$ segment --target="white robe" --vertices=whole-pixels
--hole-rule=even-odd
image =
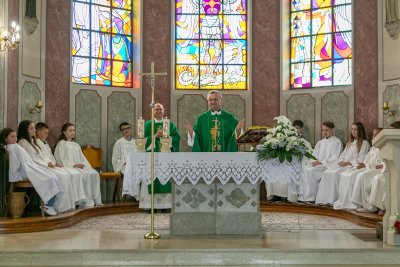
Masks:
[[[325,138],[319,141],[316,145],[314,149],[313,154],[321,163],[320,165],[312,166],[311,161],[305,166],[301,182],[299,196],[299,200],[304,201],[315,201],[319,183],[321,179],[323,172],[327,169],[336,167],[338,163],[338,159],[342,150],[342,142],[336,136],[332,136],[329,138]]]
[[[135,142],[133,138],[131,140],[127,140],[123,137],[122,137],[116,141],[113,148],[112,159],[112,163],[114,171],[115,172],[120,172],[124,174],[125,172],[125,168],[127,159],[130,153],[136,151],[136,147]]]
[[[70,176],[72,186],[71,191],[72,196],[70,197],[74,200],[75,205],[82,201],[86,201],[86,196],[84,190],[84,179],[87,179],[84,174],[82,174],[75,168],[61,167],[63,168],[56,167],[55,170],[60,170],[69,174]],[[42,153],[46,161],[51,163],[56,164],[56,160],[54,156],[48,143],[45,143],[39,139],[37,139],[37,143],[41,149],[41,153]]]
[[[333,204],[338,199],[338,195],[340,179],[342,173],[348,170],[354,169],[358,163],[363,161],[368,152],[370,147],[369,143],[365,139],[363,142],[361,148],[359,152],[357,151],[356,140],[351,143],[346,145],[345,149],[341,154],[338,161],[339,162],[343,161],[351,163],[351,166],[332,168],[334,169],[328,169],[323,172],[322,177],[318,190],[315,203],[318,204]]]
[[[74,209],[75,207],[73,196],[73,190],[70,175],[66,172],[59,168],[48,168],[48,171],[55,175],[61,184],[63,188],[63,193],[58,194],[54,206],[55,210],[59,213]],[[47,161],[40,147],[36,147],[38,150],[34,149],[33,145],[29,143],[26,139],[21,139],[18,143],[22,146],[31,157],[33,161],[44,166],[48,166],[49,161]]]
[[[80,145],[75,142],[61,140],[57,145],[55,151],[54,155],[58,163],[65,167],[72,168],[76,164],[80,163],[84,165],[84,169],[74,168],[81,173],[87,175],[85,176],[90,178],[84,180],[84,189],[86,197],[86,203],[82,204],[82,206],[102,205],[101,199],[100,184],[100,180],[99,173],[93,169],[83,154]]]
[[[382,162],[379,158],[379,149],[371,147],[363,162],[366,167],[361,169],[354,168],[347,170],[341,174],[339,185],[339,190],[338,192],[339,196],[337,201],[333,205],[334,209],[355,209],[358,207],[352,202],[352,198],[355,187],[356,180],[359,175],[363,176],[368,174],[374,176],[380,172],[376,170],[376,165]]]
[[[356,178],[353,191],[352,193],[351,200],[357,207],[361,207],[372,212],[376,212],[377,208],[369,202],[371,191],[373,178],[384,170],[384,168],[380,169],[376,169],[376,166],[383,163],[379,156],[379,148],[371,147],[370,151],[366,157],[364,163],[366,167],[363,172],[359,173]]]
[[[47,166],[41,165],[33,161],[29,154],[20,145],[16,144],[7,145],[7,149],[9,156],[9,182],[16,182],[25,179],[29,179],[38,194],[45,204],[53,197],[57,195],[63,191],[62,186],[55,175],[49,172]]]
[[[368,201],[371,205],[376,207],[382,210],[386,210],[385,203],[385,199],[386,195],[385,190],[385,178],[382,172],[379,174],[373,177],[373,179],[371,183],[371,192]]]

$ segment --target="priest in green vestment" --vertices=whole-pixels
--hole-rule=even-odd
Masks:
[[[236,131],[238,125],[238,121],[234,115],[221,109],[222,101],[222,95],[217,91],[210,91],[207,96],[207,98],[209,109],[207,112],[200,114],[193,128],[194,141],[192,151],[195,152],[237,152]]]
[[[155,120],[154,127],[154,131],[155,132],[151,133],[151,120],[145,122],[144,127],[144,137],[147,138],[146,145],[145,144],[146,151],[151,151],[151,139],[153,133],[155,137],[155,145],[154,152],[161,152],[161,144],[160,139],[163,135],[163,126],[164,108],[162,104],[156,102],[154,109],[154,114]],[[170,122],[169,126],[170,132],[169,136],[172,140],[170,150],[171,148],[171,152],[179,152],[179,148],[180,136],[177,128],[174,123]],[[156,178],[154,182],[154,194],[170,194],[172,191],[171,181],[164,185],[161,184],[157,178]],[[163,196],[158,196],[160,197],[155,198],[155,208],[163,210],[170,209],[171,202],[167,203],[156,203],[158,198],[162,202],[168,202],[164,195],[165,201],[163,201]],[[151,193],[150,184],[148,187],[148,192]]]

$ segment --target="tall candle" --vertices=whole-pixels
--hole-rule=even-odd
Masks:
[[[138,120],[137,133],[137,134],[139,138],[143,138],[144,136],[144,121],[141,116]]]
[[[170,133],[170,120],[166,118],[164,118],[163,121],[163,135],[164,137],[168,137]]]

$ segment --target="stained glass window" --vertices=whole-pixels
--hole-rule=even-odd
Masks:
[[[350,85],[352,82],[352,5],[351,0],[290,0],[290,88],[302,88],[321,87],[343,85]]]
[[[247,64],[248,60],[247,53],[248,45],[247,36],[248,26],[247,21],[248,17],[247,0],[176,0],[175,5],[175,78],[175,83],[176,89],[204,89],[208,90],[212,89],[247,90],[247,81],[248,71]]]
[[[137,47],[135,47],[134,42],[138,43],[139,29],[137,12],[140,0],[73,0],[72,5],[72,38],[71,50],[72,60],[71,79],[73,83],[92,85],[96,85],[139,88],[139,66],[138,62],[139,58]]]

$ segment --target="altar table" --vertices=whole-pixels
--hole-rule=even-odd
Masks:
[[[171,222],[171,234],[178,235],[201,234],[261,234],[261,225],[259,187],[260,181],[283,179],[298,180],[299,174],[298,163],[280,163],[275,160],[258,162],[256,153],[246,152],[190,152],[168,153],[157,152],[155,156],[155,175],[163,185],[169,181],[173,183]],[[150,184],[150,153],[131,153],[128,159],[124,176],[123,195],[127,194],[139,199],[140,183]]]

